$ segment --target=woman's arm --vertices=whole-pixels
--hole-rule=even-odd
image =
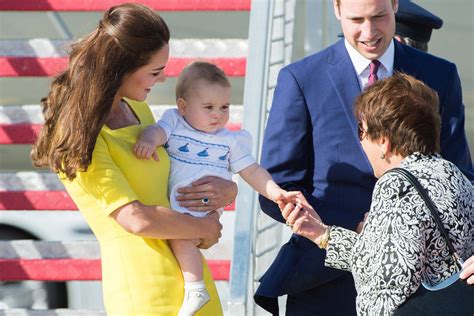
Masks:
[[[282,215],[286,220],[286,224],[291,227],[293,232],[306,238],[312,241],[319,247],[327,250],[325,264],[331,267],[341,270],[351,271],[352,260],[351,256],[352,248],[358,237],[357,233],[340,227],[330,227],[324,224],[319,216],[301,193],[296,198],[296,206],[291,203],[286,204],[278,202]]]
[[[212,211],[221,208],[234,201],[238,193],[237,185],[232,181],[212,176],[207,176],[193,182],[190,186],[179,188],[177,192],[182,195],[178,195],[176,199],[178,200],[180,205],[187,208],[192,211]],[[209,204],[203,204],[202,199],[206,196],[209,200]]]
[[[134,201],[119,208],[113,212],[110,216],[116,220],[126,231],[144,237],[160,239],[202,239],[205,244],[209,246],[216,243],[221,236],[221,232],[222,226],[216,218],[208,217],[198,218],[182,214],[160,206],[148,206],[136,201]]]

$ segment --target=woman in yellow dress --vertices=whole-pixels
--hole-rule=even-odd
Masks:
[[[35,166],[48,166],[59,175],[68,192],[86,219],[98,240],[101,248],[104,302],[108,315],[176,315],[183,299],[183,281],[179,266],[168,246],[167,239],[201,239],[200,248],[206,248],[216,243],[220,235],[221,226],[216,214],[200,219],[169,210],[167,191],[169,159],[164,148],[158,148],[154,160],[137,160],[132,149],[141,131],[155,121],[148,106],[144,101],[154,84],[165,82],[164,70],[169,56],[169,30],[162,18],[150,8],[137,4],[124,4],[107,10],[95,31],[73,44],[67,69],[52,81],[50,94],[42,100],[45,124],[31,154]],[[204,211],[216,209],[233,200],[237,190],[234,183],[211,177],[194,187],[185,189],[184,205]],[[221,305],[209,270],[206,264],[204,277],[212,299],[197,315],[222,315]],[[213,203],[200,204],[203,197],[210,197]]]

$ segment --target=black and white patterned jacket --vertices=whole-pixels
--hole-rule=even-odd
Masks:
[[[435,285],[457,272],[457,268],[449,255],[444,238],[440,234],[428,209],[419,195],[406,179],[395,173],[387,173],[380,178],[375,185],[370,212],[361,234],[338,227],[332,227],[325,262],[327,266],[352,271],[357,291],[357,311],[359,315],[390,315],[412,294],[417,290],[422,280]],[[400,166],[412,172],[418,179],[438,208],[443,224],[448,231],[455,249],[465,259],[474,253],[474,197],[473,186],[457,167],[437,155],[430,156],[414,153],[403,160]]]

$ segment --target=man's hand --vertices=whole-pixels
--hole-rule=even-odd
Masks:
[[[235,200],[237,193],[237,185],[232,181],[212,176],[206,176],[194,182],[189,186],[177,189],[179,194],[176,199],[179,201],[180,206],[185,207],[192,211],[212,211],[223,207]],[[206,202],[205,198],[207,198],[207,204]]]

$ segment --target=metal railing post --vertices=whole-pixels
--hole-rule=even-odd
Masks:
[[[269,30],[271,10],[273,1],[252,0],[249,30],[249,48],[247,60],[244,100],[244,115],[243,122],[244,126],[254,137],[252,151],[253,157],[258,157],[262,128],[261,124],[262,108],[266,98],[265,91],[267,76],[266,67],[270,42],[268,38],[272,35]],[[251,296],[249,285],[253,281],[252,248],[254,220],[257,207],[257,196],[251,187],[242,180],[239,180],[239,193],[236,204],[238,209],[235,219],[235,228],[233,258],[231,269],[230,294],[228,305],[229,316],[253,315],[252,309],[249,308]]]
[[[294,28],[295,0],[253,0],[251,9],[249,31],[249,46],[244,95],[244,112],[243,125],[253,136],[254,140],[252,150],[253,155],[259,160],[262,141],[268,113],[271,104],[279,70],[291,61]],[[259,206],[256,192],[244,181],[239,180],[239,195],[237,199],[237,214],[235,224],[234,249],[231,271],[229,310],[230,315],[255,315],[258,311],[253,301],[253,294],[257,283],[262,273],[266,269],[273,259],[281,245],[281,225],[259,211]]]

